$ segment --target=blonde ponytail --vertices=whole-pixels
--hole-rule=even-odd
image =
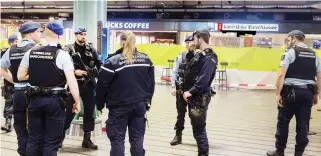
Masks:
[[[135,37],[134,33],[130,32],[126,32],[122,34],[122,37],[126,38],[126,41],[124,45],[123,53],[122,53],[123,55],[126,59],[128,64],[132,64],[133,60],[133,53],[135,49]]]

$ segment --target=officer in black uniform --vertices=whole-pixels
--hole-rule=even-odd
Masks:
[[[188,62],[194,57],[195,51],[195,46],[193,43],[193,36],[188,36],[185,40],[186,47],[186,51],[179,54],[176,60],[176,62],[173,73],[172,80],[172,95],[177,97],[176,98],[176,107],[178,115],[177,116],[177,120],[175,125],[174,130],[176,130],[176,134],[174,138],[170,143],[172,145],[182,144],[182,132],[184,128],[185,119],[185,115],[187,111],[187,104],[183,97],[183,77],[185,73],[185,68]],[[187,90],[189,89],[191,88],[187,88]]]
[[[198,148],[198,156],[208,156],[209,152],[209,147],[207,135],[206,130],[206,119],[208,106],[211,100],[211,88],[210,86],[215,76],[218,61],[217,56],[209,45],[210,34],[208,30],[204,29],[196,29],[193,34],[194,42],[196,49],[200,49],[202,51],[197,53],[187,65],[185,69],[186,70],[184,75],[183,82],[183,90],[184,92],[183,97],[187,102],[189,109],[189,116],[191,120],[191,124],[193,129],[193,135],[197,142]]]
[[[5,104],[3,113],[5,120],[5,125],[3,126],[1,126],[1,130],[8,132],[11,132],[11,127],[12,127],[11,123],[13,112],[13,101],[14,85],[8,81],[4,79],[4,85],[2,88],[2,96],[3,96],[5,100]],[[17,45],[18,41],[17,35],[14,34],[14,35],[9,36],[8,40],[8,44],[12,47],[16,45]],[[1,58],[4,54],[8,49],[9,48],[7,48],[1,50]]]
[[[131,145],[130,151],[132,156],[145,156],[145,151],[143,146],[146,123],[145,115],[150,106],[149,102],[152,98],[154,92],[155,82],[153,64],[147,55],[139,52],[135,48],[135,35],[131,32],[126,32],[122,34],[126,40],[122,53],[115,55],[108,59],[102,67],[99,74],[97,89],[96,88],[97,109],[101,111],[106,106],[109,110],[108,120],[106,122],[106,132],[111,144],[110,156],[124,156],[124,142],[127,128],[128,126],[129,141]]]
[[[276,88],[276,101],[278,104],[278,119],[276,136],[276,150],[267,152],[267,156],[284,156],[284,152],[287,143],[289,130],[289,124],[293,116],[295,115],[296,121],[296,128],[297,136],[296,134],[295,156],[302,156],[309,141],[307,136],[308,132],[308,126],[312,106],[318,103],[321,87],[321,64],[319,56],[312,50],[303,43],[305,37],[304,33],[298,30],[293,30],[288,35],[289,45],[290,49],[282,55],[280,66],[280,71],[277,79]],[[314,78],[317,77],[317,80]]]
[[[31,103],[28,107],[28,122],[29,140],[27,145],[26,156],[57,156],[57,152],[59,148],[59,145],[63,136],[65,116],[65,107],[64,103],[68,96],[68,92],[64,89],[66,84],[67,83],[75,103],[73,106],[73,112],[80,112],[80,99],[77,81],[75,77],[73,64],[68,52],[62,50],[58,42],[62,35],[64,30],[62,25],[54,21],[48,23],[44,32],[44,35],[46,42],[41,46],[34,47],[25,54],[22,60],[17,74],[19,80],[29,79],[30,87],[27,93],[27,101]]]
[[[98,75],[98,71],[102,63],[101,62],[98,54],[96,50],[91,43],[86,43],[86,33],[87,29],[83,27],[79,27],[74,33],[77,39],[74,44],[65,45],[64,50],[68,51],[72,57],[74,63],[75,69],[75,73],[78,83],[80,91],[80,95],[83,102],[84,109],[83,126],[84,136],[82,144],[82,147],[87,148],[94,149],[98,149],[98,146],[94,144],[91,140],[91,131],[93,131],[95,126],[94,116],[95,106],[95,92],[94,94],[95,87],[92,81],[96,81]],[[67,106],[67,110],[65,126],[65,132],[69,128],[72,121],[75,115],[75,114],[68,110]],[[90,81],[87,76],[91,74],[95,80]],[[87,70],[93,71],[91,73]],[[86,66],[86,70],[84,66]]]
[[[13,126],[17,135],[18,143],[18,153],[23,156],[26,154],[26,148],[28,140],[28,134],[26,117],[27,117],[26,111],[27,109],[25,91],[28,85],[29,85],[27,79],[23,80],[18,80],[17,73],[21,60],[26,52],[33,47],[40,41],[40,36],[41,34],[39,30],[41,24],[34,22],[27,22],[20,26],[19,31],[22,36],[22,41],[15,46],[10,48],[3,56],[1,60],[1,73],[7,81],[14,83],[15,90],[13,100],[13,117],[14,121]],[[9,73],[8,68],[10,71]]]

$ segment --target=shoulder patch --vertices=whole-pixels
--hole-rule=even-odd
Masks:
[[[285,57],[285,55],[284,53],[281,57],[281,61],[283,61]]]

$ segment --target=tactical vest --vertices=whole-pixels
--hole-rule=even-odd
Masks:
[[[178,72],[177,71],[178,75],[176,80],[176,84],[179,90],[181,90],[182,89],[183,81],[185,70],[186,64],[187,66],[186,52],[183,52],[179,55],[181,55],[181,64],[179,65]]]
[[[9,69],[12,75],[13,81],[16,83],[27,82],[29,81],[19,81],[17,77],[18,67],[19,69],[20,63],[21,61],[24,56],[25,53],[37,44],[33,43],[29,43],[23,47],[19,47],[16,45],[10,48],[9,54],[9,58],[10,62],[11,65]]]
[[[184,75],[184,87],[183,85],[184,90],[189,90],[196,82],[198,78],[200,71],[200,60],[201,58],[207,56],[215,54],[211,48],[207,48],[202,52],[196,53],[195,55],[190,62],[186,65],[185,70],[186,71]]]
[[[309,48],[305,48],[297,46],[294,46],[293,48],[295,52],[295,61],[289,65],[285,78],[293,78],[307,80],[311,80],[315,81],[316,71],[316,53],[312,50]]]
[[[48,87],[65,87],[66,81],[65,75],[63,70],[59,69],[56,65],[56,58],[59,52],[59,48],[54,46],[41,46],[39,47],[33,48],[30,53],[29,60],[29,82],[31,86]]]

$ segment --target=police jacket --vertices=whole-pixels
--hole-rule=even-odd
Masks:
[[[4,86],[6,87],[10,87],[8,86],[12,87],[15,85],[11,83],[5,79],[4,80]],[[1,59],[4,54],[8,49],[9,48],[5,48],[1,50]],[[10,70],[10,69],[9,68],[9,70]]]
[[[186,67],[186,71],[184,77],[184,85],[185,89],[189,89],[189,92],[193,95],[201,94],[210,92],[210,87],[213,80],[214,79],[217,67],[217,63],[218,61],[217,56],[211,48],[208,48],[203,51],[195,54],[195,55],[189,63],[188,63]],[[190,89],[188,87],[192,86]]]
[[[295,46],[294,45],[293,49],[295,52],[295,61],[290,64],[289,65],[285,78],[293,78],[297,79],[310,80],[315,81],[316,71],[316,55],[317,55],[314,51],[307,47]]]
[[[10,48],[9,52],[9,56],[11,67],[9,69],[12,75],[13,81],[16,83],[25,82],[29,82],[27,81],[19,81],[17,77],[18,67],[19,69],[20,63],[25,53],[30,49],[36,45],[35,43],[30,43],[22,47],[19,47],[16,45]]]
[[[100,111],[104,107],[105,103],[107,108],[111,106],[128,105],[147,101],[151,99],[154,93],[155,84],[154,71],[154,67],[151,61],[147,55],[139,52],[135,51],[133,57],[133,63],[128,65],[127,61],[122,54],[118,54],[113,56],[107,60],[100,70],[97,84],[96,93],[97,107]]]
[[[64,88],[66,84],[66,80],[65,75],[63,70],[59,69],[56,65],[56,58],[59,52],[61,47],[51,46],[47,45],[49,46],[39,46],[31,49],[29,56],[29,82],[31,86],[49,87],[51,88],[56,87],[60,87]]]

